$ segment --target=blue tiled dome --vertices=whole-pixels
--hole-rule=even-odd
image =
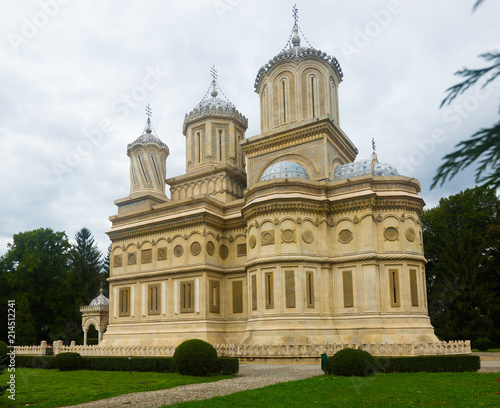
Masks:
[[[264,172],[260,180],[261,181],[265,181],[273,179],[286,178],[300,178],[309,180],[310,176],[304,167],[299,164],[295,162],[289,161],[282,161],[274,164],[268,167]]]
[[[334,173],[334,180],[340,180],[354,177],[359,176],[371,174],[372,172],[371,168],[372,164],[372,160],[366,159],[343,165],[337,166]],[[376,161],[373,167],[373,176],[396,176],[400,174],[392,165],[385,163],[380,163]]]

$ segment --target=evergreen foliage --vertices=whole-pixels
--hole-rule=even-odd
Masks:
[[[83,369],[84,365],[83,357],[77,353],[68,352],[66,353],[60,353],[55,357],[56,363],[57,368],[61,371],[69,371]]]
[[[496,189],[500,187],[500,121],[493,125],[480,129],[468,140],[462,141],[455,146],[456,150],[444,157],[445,162],[440,166],[433,180],[432,188],[439,184],[443,185],[446,180],[450,180],[461,171],[474,163],[478,164],[475,174],[476,183],[486,185]],[[482,87],[483,89],[500,76],[500,52],[496,51],[479,55],[490,64],[484,68],[474,69],[463,68],[454,74],[463,77],[463,81],[447,89],[447,94],[441,103],[441,107],[448,105],[456,98],[478,83],[480,80],[484,80]],[[484,0],[477,0],[474,6],[475,11]]]
[[[500,200],[493,189],[476,187],[440,200],[438,207],[423,211],[422,217],[425,251],[428,262],[426,266],[426,274],[428,294],[429,314],[437,335],[444,340],[475,340],[479,338],[489,338],[500,344]]]

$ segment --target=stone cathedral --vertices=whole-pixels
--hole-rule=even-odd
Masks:
[[[118,209],[108,233],[112,242],[110,285],[109,325],[101,343],[105,346],[150,345],[177,345],[185,339],[200,338],[215,345],[438,343],[428,316],[426,294],[425,267],[420,216],[425,202],[419,197],[420,185],[416,178],[401,176],[393,166],[379,162],[374,150],[371,158],[355,161],[358,149],[340,127],[338,88],[344,76],[337,59],[309,46],[302,45],[296,22],[289,45],[261,68],[256,76],[254,88],[260,99],[260,134],[247,137],[248,120],[222,93],[215,76],[205,98],[185,116],[182,131],[186,141],[186,174],[166,179],[166,165],[169,149],[152,128],[149,115],[144,133],[126,147],[130,162],[130,195],[115,201]],[[170,198],[165,194],[166,183],[170,188]]]

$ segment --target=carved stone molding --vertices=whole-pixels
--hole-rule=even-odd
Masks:
[[[113,265],[115,268],[122,267],[122,256],[121,254],[119,255],[114,255],[113,261]]]
[[[256,245],[256,237],[255,235],[251,235],[249,239],[249,243],[250,247],[251,248],[253,249]]]
[[[157,249],[157,259],[158,261],[162,261],[167,259],[167,249],[166,247],[162,247]]]
[[[410,242],[414,242],[416,238],[416,233],[414,229],[410,227],[410,228],[407,229],[405,233],[406,239]]]

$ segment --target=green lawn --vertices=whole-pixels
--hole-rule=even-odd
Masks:
[[[496,348],[492,349],[489,349],[485,352],[492,353],[500,353],[500,349]],[[472,352],[482,352],[477,349],[471,349]]]
[[[267,407],[296,407],[305,408],[317,406],[322,407],[439,407],[500,407],[500,395],[496,395],[497,383],[494,379],[500,374],[490,373],[407,373],[403,374],[380,374],[367,378],[351,378],[331,376],[322,376],[300,381],[278,384],[260,389],[235,393],[224,397],[216,397],[209,400],[178,404],[169,407]]]
[[[49,408],[70,405],[97,400],[127,393],[158,390],[194,383],[215,381],[225,378],[231,378],[231,376],[197,377],[183,376],[178,374],[143,372],[117,372],[91,371],[85,370],[64,372],[53,370],[18,368],[16,372],[16,401],[7,398],[9,393],[4,394],[0,399],[0,407],[21,407],[28,406]],[[8,381],[6,369],[0,379],[2,385]]]

